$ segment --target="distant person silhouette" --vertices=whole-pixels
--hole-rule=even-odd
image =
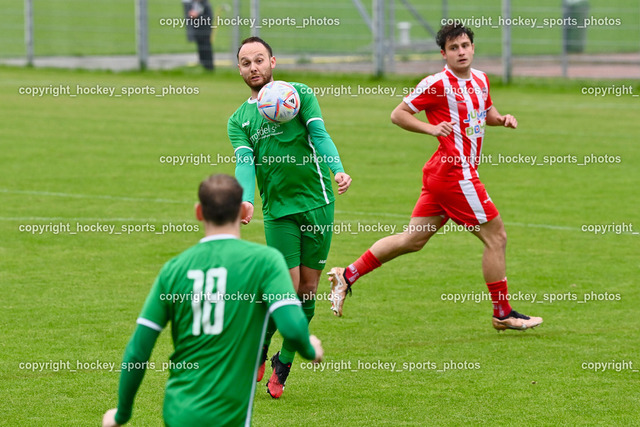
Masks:
[[[213,13],[211,5],[208,0],[182,0],[185,18],[188,18],[186,27],[187,29],[187,39],[191,42],[196,41],[200,64],[207,70],[214,70],[213,53],[213,47],[211,41]]]

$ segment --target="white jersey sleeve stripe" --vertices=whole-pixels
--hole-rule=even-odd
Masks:
[[[317,121],[318,120],[323,122],[323,119],[320,117],[314,117],[316,118],[311,118],[307,121],[305,125],[308,126],[310,122],[315,121]]]
[[[405,104],[407,104],[415,113],[419,113],[419,111],[410,101],[405,98],[404,100]]]
[[[147,319],[141,317],[137,319],[136,323],[140,325],[145,326],[156,331],[161,332],[163,329],[160,325]]]
[[[276,302],[269,307],[269,314],[273,313],[274,311],[283,306],[290,305],[294,305],[301,306],[301,302],[299,300],[295,299],[289,299],[285,300],[281,300]]]
[[[237,147],[234,151],[234,155],[236,154],[238,150],[245,148],[251,151],[252,153],[253,151],[253,149],[251,147],[247,146],[239,146],[241,147]]]

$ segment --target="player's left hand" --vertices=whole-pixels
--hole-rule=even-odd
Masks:
[[[505,127],[509,127],[515,129],[517,128],[517,121],[515,117],[509,114],[503,116],[503,124]]]
[[[352,181],[351,177],[347,174],[343,172],[342,172],[335,174],[334,178],[336,182],[338,185],[338,195],[342,194],[346,192],[350,186]]]
[[[104,414],[102,422],[102,426],[105,427],[119,427],[120,425],[116,423],[115,418],[116,412],[117,414],[117,410],[118,409],[114,408],[109,410]]]

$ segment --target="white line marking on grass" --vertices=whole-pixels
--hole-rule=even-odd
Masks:
[[[158,198],[128,197],[104,195],[92,195],[55,192],[33,191],[0,189],[0,193],[17,194],[34,195],[56,197],[81,198],[115,200],[139,202],[147,202],[164,203],[179,204],[192,203],[195,201],[179,201],[175,200]]]
[[[522,223],[516,222],[505,222],[505,225],[509,226],[513,226],[533,228],[551,229],[555,230],[578,231],[582,230],[578,227],[560,226],[556,225],[542,224]],[[401,214],[378,212],[359,212],[355,211],[351,212],[336,210],[335,213],[338,214],[372,216],[383,216],[399,218],[410,220],[410,214],[405,215]]]
[[[185,222],[183,219],[164,219],[164,220],[152,218],[96,218],[74,217],[0,217],[0,222],[3,221],[11,222],[15,221],[19,222],[32,221],[41,221],[45,222],[60,221],[96,222],[130,222],[153,223],[165,223],[181,221],[179,222]],[[265,222],[260,219],[253,218],[251,222],[262,223]],[[192,224],[198,224],[195,222],[186,222]],[[156,234],[166,234],[161,232],[156,232]],[[70,232],[69,234],[77,234],[74,232]],[[117,232],[113,234],[122,234]]]
[[[0,189],[0,193],[35,195],[53,197],[83,198],[92,199],[120,200],[122,201],[163,203],[178,204],[190,204],[195,201],[183,201],[159,198],[128,197],[105,195],[93,195],[69,193],[20,190]],[[40,218],[36,217],[28,218],[7,218],[0,217],[0,220],[8,221],[13,220],[37,220],[50,221],[61,220],[112,221],[116,222],[129,221],[146,221],[161,222],[164,220],[151,219],[129,218],[67,218],[63,217],[51,218]],[[574,227],[545,224],[540,224],[513,222],[505,222],[505,225],[509,226],[555,230],[574,231],[581,231],[580,227]],[[335,210],[335,214],[353,215],[400,218],[410,221],[410,214],[402,214],[382,212],[372,212],[350,211]],[[255,218],[251,222],[263,223],[262,220]]]
[[[510,226],[517,226],[531,228],[537,228],[557,230],[576,231],[581,231],[581,229],[577,227],[562,226],[543,224],[522,223],[514,222],[505,222],[505,225]]]
[[[174,220],[162,220],[151,218],[99,218],[77,217],[0,217],[0,221],[64,221],[101,221],[105,222],[109,221],[114,222],[165,222],[176,221]]]

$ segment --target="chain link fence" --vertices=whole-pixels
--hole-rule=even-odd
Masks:
[[[434,35],[442,24],[457,19],[473,29],[476,35],[476,59],[478,67],[507,78],[509,74],[581,77],[617,77],[640,78],[640,3],[636,0],[540,0],[534,4],[508,0],[481,3],[455,0],[424,2],[413,0],[328,0],[321,2],[298,2],[287,0],[213,0],[212,37],[217,67],[235,66],[235,51],[241,38],[257,34],[269,41],[283,65],[291,67],[342,71],[418,73],[441,65],[439,50],[434,41]],[[0,63],[99,68],[178,67],[196,63],[195,45],[187,41],[182,0],[115,0],[103,1],[67,0],[0,0],[2,11],[0,15]],[[141,20],[140,4],[147,5]]]

